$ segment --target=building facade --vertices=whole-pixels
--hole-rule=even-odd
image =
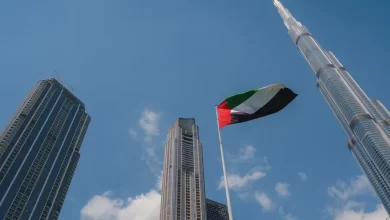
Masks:
[[[171,127],[168,134],[165,146],[164,161],[162,179],[162,195],[160,215],[160,220],[206,220],[206,210],[205,193],[203,169],[203,164],[202,145],[199,138],[199,128],[195,123],[195,119],[191,118],[179,118]]]
[[[84,104],[58,82],[54,79],[40,80],[36,86],[32,89],[0,135],[0,219],[13,220],[34,220],[38,219],[47,220],[57,220],[80,156],[79,151],[89,124],[90,118],[86,112]]]
[[[390,213],[390,127],[390,116],[389,112],[380,101],[370,99],[359,86],[349,73],[345,67],[340,63],[332,52],[323,50],[306,27],[296,20],[287,9],[277,0],[273,1],[288,30],[289,35],[304,57],[314,72],[317,78],[317,86],[334,113],[336,117],[348,135],[349,140],[347,145],[356,159],[369,180],[388,213]]]
[[[206,204],[207,220],[229,220],[228,210],[226,205],[212,200],[206,198]]]

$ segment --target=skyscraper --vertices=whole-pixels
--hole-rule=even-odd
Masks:
[[[38,219],[47,220],[57,219],[77,165],[80,156],[79,151],[89,124],[90,118],[86,112],[84,104],[58,82],[54,79],[40,80],[36,86],[32,89],[0,135],[0,219],[7,219],[34,220]]]
[[[194,118],[179,118],[172,126],[169,131],[165,147],[163,171],[162,184],[162,195],[160,215],[160,220],[179,220],[183,219],[190,220],[206,220],[206,210],[205,193],[203,169],[203,164],[202,145],[199,138],[199,130]]]
[[[388,213],[390,213],[390,125],[390,114],[383,104],[377,100],[373,100],[368,97],[351,76],[347,70],[337,59],[332,52],[323,50],[313,37],[306,27],[296,20],[291,14],[278,0],[273,1],[288,30],[289,35],[309,64],[317,77],[317,86],[346,132],[348,136],[349,140],[347,145],[365,173]]]
[[[212,200],[206,198],[206,204],[207,220],[229,220],[229,218],[228,209],[226,205]]]

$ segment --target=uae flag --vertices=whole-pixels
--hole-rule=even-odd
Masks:
[[[217,110],[219,123],[219,129],[227,125],[245,122],[272,114],[277,112],[281,110],[291,102],[297,95],[293,91],[286,87],[282,84],[274,84],[258,89],[252,90],[242,93],[237,94],[230,97],[225,100],[217,106]]]

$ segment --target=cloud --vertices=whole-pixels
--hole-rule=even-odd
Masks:
[[[131,197],[126,200],[111,198],[109,191],[101,195],[97,195],[90,199],[81,211],[81,220],[125,220],[129,219],[136,220],[154,220],[159,219],[160,202],[161,198],[160,194],[154,189],[147,193],[139,195],[133,198]]]
[[[134,197],[130,197],[126,199],[114,198],[113,194],[110,190],[100,195],[96,195],[91,198],[88,202],[82,209],[80,213],[81,217],[81,220],[129,220],[127,219],[136,220],[154,220],[159,219],[160,211],[160,205],[161,197],[160,193],[161,185],[161,178],[158,178],[156,186],[157,189],[151,189],[148,193],[143,193]]]
[[[301,180],[305,182],[306,181],[308,180],[308,177],[306,173],[302,172],[298,172],[298,174],[297,174]]]
[[[264,193],[261,193],[256,191],[255,194],[255,198],[256,200],[260,205],[263,209],[263,211],[267,211],[271,210],[272,206],[272,202],[270,198]]]
[[[288,213],[289,214],[287,214],[281,217],[285,220],[298,220],[297,217],[295,217]]]
[[[285,183],[277,183],[275,187],[275,189],[279,196],[284,197],[288,197],[290,194],[288,187],[289,187],[289,184]]]
[[[162,170],[160,176],[157,177],[157,182],[156,187],[160,192],[162,189],[162,175],[163,171]]]
[[[240,148],[237,154],[232,154],[228,152],[226,153],[227,157],[227,160],[234,163],[256,163],[256,169],[258,170],[267,171],[272,168],[271,167],[268,162],[268,158],[264,156],[265,157],[256,157],[256,148],[252,145],[248,144]]]
[[[143,131],[144,135],[142,139],[143,143],[151,144],[153,141],[153,137],[156,137],[160,135],[159,129],[161,117],[161,114],[156,112],[149,109],[144,109],[141,115],[141,116],[138,120],[138,124],[139,128]],[[138,138],[140,132],[133,128],[129,128],[128,132],[131,137],[131,138],[136,139]]]
[[[157,113],[148,109],[145,109],[142,114],[142,116],[139,120],[139,125],[143,130],[147,136],[158,136],[160,135],[159,130],[160,114]]]
[[[385,219],[389,216],[386,211],[382,205],[378,204],[375,210],[369,211],[365,210],[365,203],[355,202],[360,196],[367,195],[375,195],[371,185],[365,175],[359,175],[354,178],[348,183],[341,181],[337,181],[336,186],[332,186],[328,188],[328,195],[333,198],[334,198],[337,205],[335,205],[328,207],[328,213],[332,216],[334,220],[370,220]]]
[[[249,145],[248,145],[244,146],[244,147],[240,149],[239,156],[239,160],[244,161],[251,159],[253,159],[255,155],[256,150],[253,146]]]
[[[282,219],[287,220],[298,220],[298,218],[289,213],[285,213],[285,212],[282,207],[279,207],[279,214],[281,215]]]
[[[227,177],[229,188],[230,189],[238,191],[244,188],[249,184],[266,176],[267,175],[263,172],[259,171],[252,171],[254,172],[250,172],[243,176],[241,176],[238,174],[236,174],[228,173]],[[218,189],[220,189],[225,188],[224,179],[224,177],[222,176],[219,183]]]
[[[366,176],[365,175],[361,175],[356,177],[356,178],[351,180],[349,184],[347,184],[343,181],[338,181],[336,185],[337,186],[332,186],[328,188],[328,192],[329,196],[343,200],[347,200],[353,197],[365,194],[373,193],[373,190]]]
[[[388,216],[387,212],[386,211],[383,206],[384,205],[377,205],[376,209],[371,212],[365,212],[363,208],[359,205],[360,206],[352,206],[346,205],[343,209],[333,210],[332,211],[333,219],[336,220],[385,220]]]
[[[137,137],[137,133],[135,129],[131,128],[128,130],[128,132],[129,134],[132,139],[136,139]]]
[[[149,147],[147,147],[146,150],[147,155],[150,157],[156,157],[156,154],[154,149]]]
[[[248,199],[252,197],[253,197],[253,193],[245,192],[243,193],[237,193],[237,195],[239,198],[243,200]]]
[[[138,120],[138,132],[135,128],[131,128],[127,131],[132,139],[138,141],[142,144],[145,151],[145,155],[140,158],[144,160],[150,170],[154,175],[158,176],[160,171],[162,167],[162,160],[159,152],[162,148],[159,147],[163,145],[156,145],[154,139],[160,135],[159,129],[161,118],[161,114],[157,112],[153,111],[149,109],[143,109],[141,116]]]
[[[256,149],[251,145],[246,145],[242,147],[241,147],[237,156],[235,156],[229,155],[229,160],[233,162],[246,162],[255,158]]]

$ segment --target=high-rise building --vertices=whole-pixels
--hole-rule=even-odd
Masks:
[[[171,127],[168,134],[165,146],[164,161],[162,179],[162,193],[160,213],[160,220],[180,220],[184,219],[189,220],[228,220],[228,213],[226,205],[205,198],[205,184],[203,170],[203,158],[202,145],[199,138],[199,128],[195,123],[195,119],[191,118],[179,118]]]
[[[206,198],[206,204],[207,220],[229,220],[228,209],[226,205],[212,200]]]
[[[206,220],[206,210],[205,193],[203,167],[202,145],[199,138],[199,130],[194,118],[179,118],[172,126],[169,131],[166,142],[165,147],[162,183],[162,195],[160,215],[160,220],[179,220],[183,219],[190,220]]]
[[[273,1],[288,30],[289,35],[294,43],[298,48],[314,72],[317,78],[317,86],[346,132],[349,138],[348,147],[356,159],[368,178],[378,196],[381,200],[387,212],[390,213],[390,123],[390,115],[388,110],[377,100],[373,100],[368,97],[351,76],[347,70],[337,59],[332,52],[323,50],[313,37],[306,27],[296,20],[288,10],[277,0]]]
[[[80,156],[79,151],[89,124],[90,118],[86,112],[84,104],[55,79],[40,80],[36,86],[32,89],[0,135],[0,219],[11,220],[53,220],[57,219],[77,165]]]

